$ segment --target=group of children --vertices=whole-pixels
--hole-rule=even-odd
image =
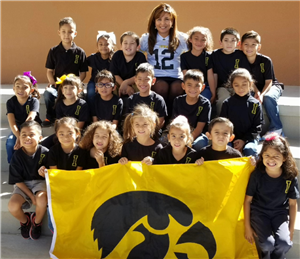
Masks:
[[[8,161],[10,165],[9,183],[16,185],[9,203],[9,210],[21,223],[21,233],[24,238],[38,239],[41,233],[41,221],[47,209],[46,191],[44,177],[47,169],[80,170],[100,167],[116,163],[125,164],[129,161],[140,161],[148,165],[163,164],[194,163],[201,165],[204,161],[234,158],[243,156],[254,156],[257,160],[257,166],[250,178],[245,201],[245,235],[248,241],[253,242],[253,232],[257,237],[266,259],[272,254],[285,254],[291,246],[296,214],[296,200],[299,196],[297,180],[297,169],[286,140],[281,136],[282,130],[277,102],[284,86],[276,81],[271,59],[258,53],[261,47],[259,35],[254,30],[243,34],[240,51],[235,48],[240,44],[239,32],[231,27],[222,31],[220,41],[222,48],[212,52],[212,36],[208,28],[195,27],[186,34],[177,31],[177,16],[173,8],[166,4],[159,4],[153,11],[149,19],[148,32],[140,38],[133,32],[125,32],[121,37],[121,50],[114,52],[116,42],[114,34],[100,31],[97,36],[97,52],[86,58],[83,50],[72,41],[77,34],[75,22],[69,16],[59,22],[60,44],[50,49],[46,62],[48,85],[44,94],[47,113],[43,126],[54,125],[55,134],[42,140],[36,79],[28,72],[15,78],[13,87],[15,94],[7,103],[7,116],[12,133],[7,140]],[[270,132],[265,136],[261,153],[257,155],[257,146],[263,123],[263,114],[262,103],[270,120]],[[278,248],[282,243],[281,235],[276,232],[288,215],[290,222],[284,226],[285,248]],[[88,84],[86,97],[82,98],[84,80],[89,65],[92,69],[91,79]],[[272,194],[263,191],[274,183],[275,197],[267,197]],[[36,205],[36,213],[23,212],[32,203]],[[272,223],[274,210],[281,215]],[[141,47],[147,56],[137,50]],[[212,115],[215,104],[217,112]],[[274,240],[269,237],[274,232]],[[268,205],[271,210],[264,209]]]

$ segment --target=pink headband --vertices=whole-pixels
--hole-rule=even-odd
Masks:
[[[271,141],[276,139],[280,137],[279,136],[277,133],[274,132],[269,134],[265,137],[265,141]]]

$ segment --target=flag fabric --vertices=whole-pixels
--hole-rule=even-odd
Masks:
[[[55,229],[50,250],[50,257],[54,259],[59,258],[177,258],[232,258],[249,259],[258,258],[255,245],[247,242],[244,237],[243,216],[242,206],[249,177],[254,168],[247,157],[227,160],[209,161],[200,166],[193,164],[148,166],[139,162],[130,162],[126,165],[114,164],[98,169],[78,171],[50,170],[46,177],[50,215]]]

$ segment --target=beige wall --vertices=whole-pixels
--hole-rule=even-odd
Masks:
[[[96,36],[98,30],[114,31],[118,40],[121,34],[126,31],[131,30],[140,35],[146,31],[148,17],[153,8],[161,2],[147,1],[119,1],[104,1],[60,2],[56,1],[42,2],[1,2],[1,84],[11,83],[17,74],[30,70],[40,83],[47,83],[45,63],[49,48],[61,42],[57,33],[59,20],[66,16],[71,16],[77,24],[78,35],[75,39],[76,44],[84,49],[87,56],[96,51]],[[212,31],[214,42],[214,48],[219,48],[219,32],[225,27],[232,26],[237,28],[241,34],[252,29],[260,33],[262,37],[262,53],[271,57],[274,63],[276,77],[287,85],[300,85],[299,78],[299,2],[275,1],[230,2],[224,1],[219,2],[211,1],[167,1],[178,13],[178,30],[186,32],[195,25],[208,27]],[[89,80],[89,73],[85,81]]]

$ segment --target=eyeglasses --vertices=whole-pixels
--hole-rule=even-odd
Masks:
[[[114,87],[114,83],[96,83],[96,86],[99,88],[106,87],[104,88],[109,88]]]

